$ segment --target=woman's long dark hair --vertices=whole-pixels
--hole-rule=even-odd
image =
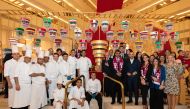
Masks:
[[[162,67],[161,66],[161,64],[159,63],[161,63],[159,58],[154,58],[153,63],[153,69],[155,66],[154,65],[154,61],[157,60],[158,62],[158,68]]]
[[[150,58],[148,54],[145,53],[142,58],[142,66],[144,66],[145,62],[143,58],[145,56],[149,58]],[[148,61],[150,65],[150,60],[148,60]]]
[[[138,51],[137,53],[136,51],[136,54],[135,59],[139,60],[138,57],[139,53],[142,53]],[[143,62],[143,58],[141,54],[140,60],[141,64]]]

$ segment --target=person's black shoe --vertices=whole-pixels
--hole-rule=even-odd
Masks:
[[[118,104],[122,104],[122,102],[120,101],[117,102]]]
[[[128,101],[126,102],[128,103],[132,103],[134,101],[130,100]]]
[[[138,102],[135,102],[135,105],[138,105]]]
[[[115,101],[112,101],[111,104],[115,104]]]

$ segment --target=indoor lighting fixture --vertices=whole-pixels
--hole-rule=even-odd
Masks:
[[[155,22],[160,22],[166,19],[161,19]]]
[[[184,17],[186,16],[182,16],[177,19],[185,18]]]
[[[21,3],[17,5],[22,6],[25,4]]]
[[[21,3],[18,1],[13,2],[16,4],[17,4]]]
[[[63,0],[65,3],[77,11],[77,12],[82,13],[82,11],[81,11],[70,3],[66,0]],[[84,13],[84,15],[89,21],[90,18],[86,15]]]
[[[190,10],[189,10],[182,12],[175,15],[180,15],[190,12]]]
[[[137,11],[139,13],[140,12],[153,6],[160,3],[161,2],[165,1],[164,0],[160,0],[152,4],[141,9]]]
[[[174,16],[175,15],[171,16],[168,18],[173,18]]]
[[[93,7],[97,8],[97,6],[91,1],[93,0],[88,0]]]
[[[35,5],[30,2],[26,0],[21,0],[26,3],[27,3],[27,4],[32,6],[42,11],[43,11],[45,10],[41,8],[36,5]]]
[[[16,1],[14,0],[8,0],[11,2]]]
[[[163,4],[161,4],[159,5],[163,6]]]

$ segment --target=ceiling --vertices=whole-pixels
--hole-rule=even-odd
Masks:
[[[133,21],[133,22],[142,21],[146,22],[148,20],[156,21],[157,23],[161,23],[165,21],[165,22],[170,20],[175,21],[186,18],[189,16],[190,12],[190,5],[189,0],[123,0],[123,8],[120,10],[109,11],[104,13],[96,13],[96,4],[97,0],[0,0],[0,14],[9,15],[35,15],[39,17],[49,17],[53,19],[58,20],[66,24],[67,24],[69,19],[72,18],[77,18],[77,20],[81,23],[78,25],[82,26],[87,23],[90,19],[96,19],[101,21],[101,20],[105,19],[113,23],[123,20],[127,19]]]

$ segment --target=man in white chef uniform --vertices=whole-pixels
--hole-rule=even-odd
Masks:
[[[57,81],[57,88],[54,89],[53,94],[54,101],[53,102],[54,109],[62,109],[63,105],[64,107],[65,102],[64,101],[65,93],[65,89],[61,86],[63,85],[62,81],[63,83],[62,78],[59,78]]]
[[[13,58],[5,62],[4,67],[4,76],[6,79],[8,83],[8,89],[9,87],[8,92],[8,107],[12,108],[14,99],[15,87],[14,76],[16,68],[18,64],[19,56],[19,52],[17,46],[12,46],[12,56]]]
[[[81,54],[82,56],[78,59],[77,64],[78,74],[79,72],[78,76],[83,75],[85,76],[85,81],[86,83],[89,79],[89,70],[92,66],[91,60],[87,57],[86,56],[86,51],[84,50],[82,50]]]
[[[68,96],[68,98],[70,101],[69,109],[89,109],[89,107],[88,103],[85,99],[85,91],[83,87],[82,86],[82,80],[80,79],[79,78],[76,82],[76,86],[72,87],[70,92]]]
[[[43,63],[44,61],[44,51],[40,51],[38,55],[37,62],[37,63],[32,65],[31,70],[31,75],[30,75],[32,78],[32,89],[31,98],[30,109],[38,109],[44,107],[46,104],[47,106],[47,98],[46,87],[45,80],[46,82],[45,73],[45,67]]]
[[[53,102],[53,90],[57,89],[56,88],[56,83],[59,73],[59,68],[58,57],[59,57],[57,53],[54,53],[53,56],[53,60],[48,62],[46,65],[45,71],[46,69],[46,74],[47,82],[49,87],[48,88],[49,99],[51,100],[51,105]]]
[[[72,78],[75,78],[76,77],[77,63],[77,58],[75,57],[76,53],[74,49],[72,50],[71,51],[69,58],[68,56],[68,61],[70,65],[70,70],[72,74]]]
[[[23,63],[26,51],[26,46],[25,44],[22,48],[22,55],[19,59],[19,63],[21,60]]]
[[[24,60],[23,62],[19,62],[15,71],[14,77],[15,83],[16,88],[15,86],[15,88],[16,90],[14,95],[13,108],[20,109],[28,109],[29,104],[30,105],[31,89],[31,79],[30,74],[31,64],[32,66],[31,62],[32,50],[30,49],[31,50],[26,50],[26,51],[25,55]]]
[[[44,65],[46,65],[49,61],[50,57],[49,59],[50,54],[49,51],[45,51],[44,56]]]
[[[70,65],[68,61],[68,54],[66,53],[63,54],[63,59],[59,64],[59,74],[64,82],[63,86],[64,84],[65,86],[67,82],[72,79],[72,74],[70,70]]]

